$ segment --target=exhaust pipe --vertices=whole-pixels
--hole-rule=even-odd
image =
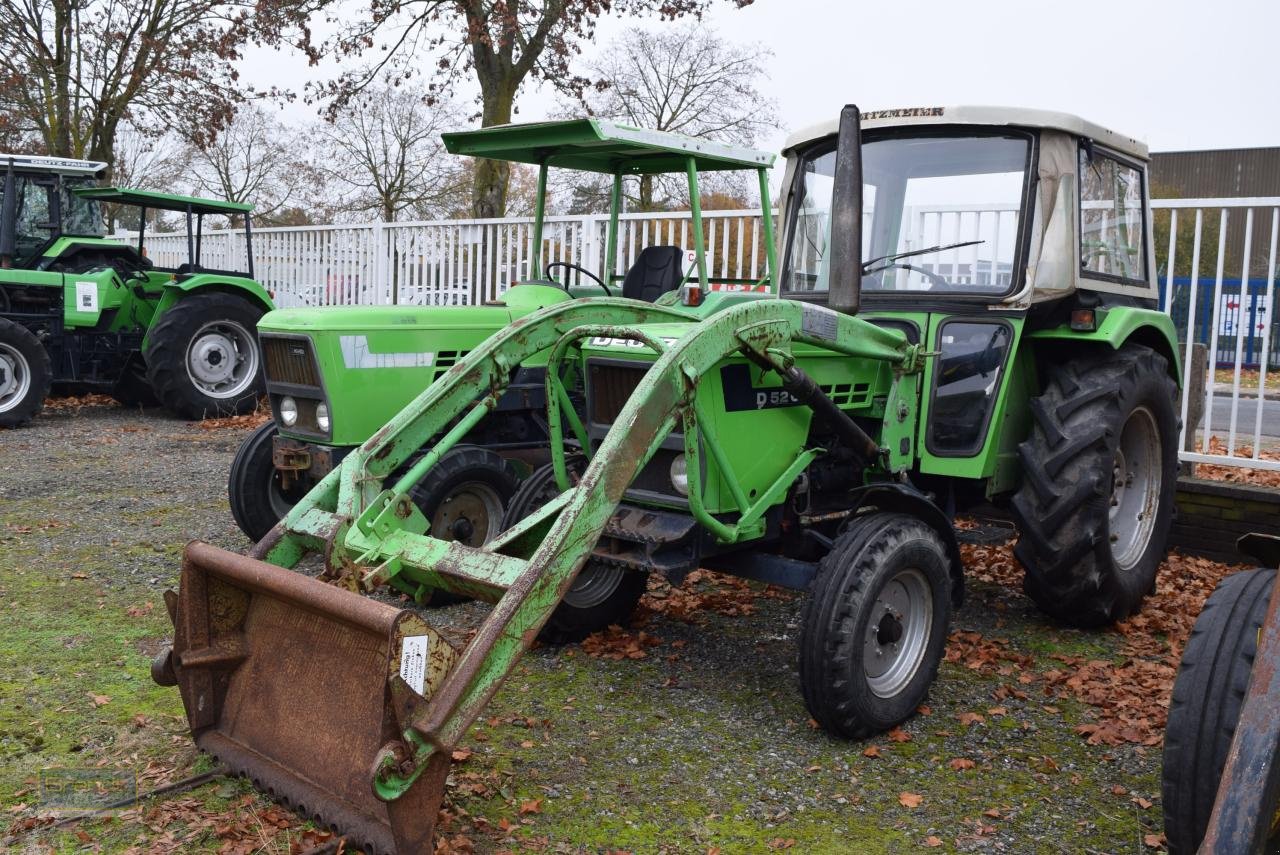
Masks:
[[[846,105],[841,111],[838,130],[830,228],[829,306],[834,310],[851,315],[859,311],[862,274],[862,193],[863,189],[860,126],[860,112],[856,105]]]

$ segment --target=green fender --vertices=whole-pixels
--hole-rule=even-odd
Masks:
[[[1032,340],[1055,340],[1104,343],[1116,349],[1131,341],[1143,344],[1160,352],[1168,360],[1171,374],[1180,385],[1182,373],[1176,329],[1170,316],[1157,310],[1128,307],[1113,307],[1095,310],[1100,321],[1094,331],[1076,331],[1066,325],[1029,332],[1026,337]]]
[[[164,289],[141,346],[145,353],[149,342],[150,331],[164,314],[186,295],[213,291],[241,295],[267,312],[276,309],[271,296],[263,286],[254,280],[243,277],[231,276],[220,274],[201,273],[178,279],[171,280],[164,285]]]

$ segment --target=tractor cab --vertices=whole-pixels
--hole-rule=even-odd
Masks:
[[[101,239],[104,234],[102,216],[97,202],[76,196],[76,189],[94,186],[107,165],[101,162],[68,158],[5,154],[0,154],[4,170],[0,202],[0,268],[35,268],[53,244],[65,236]]]
[[[640,129],[605,120],[583,119],[496,127],[442,135],[447,150],[453,154],[537,165],[539,172],[531,245],[543,247],[548,175],[551,168],[601,174],[612,177],[605,255],[599,268],[588,261],[543,260],[541,250],[530,259],[528,277],[522,284],[562,289],[572,296],[620,296],[652,302],[687,285],[681,301],[693,305],[711,290],[771,291],[775,266],[768,175],[775,156],[770,153],[663,132]],[[765,277],[757,280],[718,277],[713,282],[708,274],[700,200],[699,175],[708,172],[747,170],[756,172],[768,259]],[[631,264],[623,269],[619,255],[619,223],[623,202],[623,181],[626,176],[650,176],[675,173],[685,177],[690,201],[692,244],[687,251],[682,245],[656,242],[638,249]],[[686,272],[686,253],[694,263]]]

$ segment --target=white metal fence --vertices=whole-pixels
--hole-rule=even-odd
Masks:
[[[1265,460],[1266,451],[1280,449],[1280,357],[1275,346],[1278,322],[1274,306],[1280,203],[1279,198],[1154,200],[1162,306],[1172,313],[1184,349],[1184,388],[1190,388],[1191,343],[1206,344],[1211,368],[1205,387],[1204,416],[1197,426],[1185,425],[1195,441],[1181,444],[1183,460],[1280,470],[1280,460]],[[255,273],[282,306],[354,304],[465,305],[493,299],[527,275],[533,255],[531,217],[257,229],[253,235]],[[905,248],[981,239],[983,243],[953,250],[921,265],[950,278],[984,286],[1007,283],[1012,273],[1015,215],[1008,206],[976,205],[962,209],[930,207],[913,211],[907,221],[916,227]],[[704,211],[704,225],[710,277],[754,280],[762,275],[766,255],[759,211]],[[605,260],[607,216],[549,216],[540,249],[543,263],[568,262],[600,274]],[[624,274],[641,248],[654,244],[693,246],[689,212],[624,215],[621,220],[616,274]],[[204,235],[201,260],[205,267],[243,269],[245,247],[243,234],[216,230]],[[148,253],[161,266],[174,266],[186,260],[185,234],[148,235]],[[1191,409],[1183,400],[1184,424]]]

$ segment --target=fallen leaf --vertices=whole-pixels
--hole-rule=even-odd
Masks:
[[[862,752],[864,756],[871,758],[876,758],[880,756],[880,750],[878,746],[872,745],[867,748]]]
[[[1163,834],[1147,833],[1143,839],[1145,845],[1152,848],[1162,848],[1165,844],[1165,838]]]
[[[1153,801],[1141,797],[1135,797],[1132,801],[1144,810],[1153,807]]]
[[[903,743],[911,741],[912,739],[911,735],[903,730],[899,727],[894,727],[887,735],[889,739],[895,742]]]
[[[975,767],[975,762],[966,758],[956,758],[949,761],[949,765],[952,770],[960,771],[970,769]]]
[[[522,801],[518,812],[522,815],[540,813],[542,799],[535,799]]]
[[[957,714],[956,718],[964,725],[969,726],[983,723],[985,720],[982,715],[972,712],[962,712]]]
[[[939,837],[930,835],[925,840],[925,845],[928,847],[934,848],[942,846],[943,842]]]
[[[111,701],[111,697],[106,695],[101,695],[89,692],[88,695],[91,699],[95,707],[100,707],[107,704]]]
[[[451,755],[453,762],[464,762],[472,756],[473,752],[472,750],[464,748],[454,749]]]
[[[910,808],[916,808],[922,803],[923,799],[921,795],[909,792],[901,792],[898,798],[901,805]]]

